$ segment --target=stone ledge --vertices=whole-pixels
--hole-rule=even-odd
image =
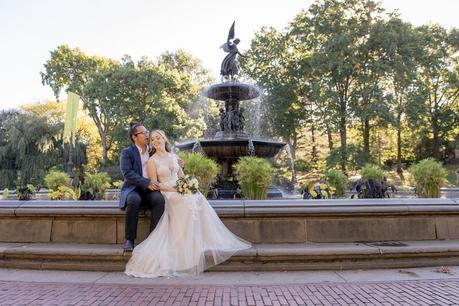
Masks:
[[[459,265],[459,240],[437,241],[411,241],[401,242],[406,246],[377,246],[365,243],[331,243],[309,244],[256,244],[250,249],[242,251],[236,254],[226,262],[211,269],[213,271],[253,271],[296,270],[327,270],[373,268],[415,267],[441,265]],[[0,243],[0,268],[19,268],[98,271],[123,271],[126,263],[131,253],[124,253],[121,245],[93,244],[42,244],[38,243],[24,244]]]
[[[210,204],[214,207],[219,216],[226,217],[279,216],[324,215],[348,215],[401,214],[448,213],[454,212],[459,213],[459,199],[436,199],[414,198],[412,199],[342,199],[320,200],[299,200],[295,199],[254,201],[250,200],[209,200]],[[16,216],[61,215],[88,216],[92,215],[105,216],[124,216],[124,211],[119,209],[117,201],[61,201],[39,200],[26,201],[10,200],[2,200],[0,204],[0,216]]]

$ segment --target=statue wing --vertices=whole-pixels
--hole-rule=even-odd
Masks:
[[[229,43],[230,40],[234,39],[235,35],[235,21],[233,21],[233,23],[229,31],[228,36],[227,42]]]
[[[226,52],[230,52],[229,44],[227,43],[225,43],[221,45],[220,48],[221,48]]]

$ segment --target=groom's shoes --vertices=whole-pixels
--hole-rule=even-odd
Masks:
[[[134,241],[132,240],[126,240],[124,244],[124,251],[133,251],[134,247]]]

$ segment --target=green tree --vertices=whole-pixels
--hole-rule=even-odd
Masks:
[[[423,55],[423,47],[418,34],[414,29],[411,24],[404,22],[398,18],[391,18],[380,28],[384,33],[387,55],[386,61],[388,66],[388,70],[385,79],[384,85],[385,90],[388,94],[389,103],[393,117],[393,124],[396,130],[397,136],[397,151],[396,155],[397,163],[397,172],[403,179],[402,172],[402,153],[404,146],[402,132],[406,116],[409,109],[410,91],[416,79],[417,68],[420,60]]]
[[[88,56],[78,48],[72,49],[66,45],[60,45],[54,50],[50,52],[50,58],[44,65],[44,72],[41,72],[42,80],[43,85],[47,85],[51,87],[58,102],[62,91],[70,91],[79,95],[84,103],[84,107],[88,110],[90,116],[96,125],[100,138],[102,146],[102,163],[106,163],[108,151],[112,144],[109,138],[110,131],[111,126],[109,117],[111,109],[101,108],[97,101],[92,100],[85,96],[85,86],[97,72],[105,70],[117,65],[115,61],[105,58],[97,56]]]
[[[370,86],[371,92],[362,92],[362,86],[358,86],[360,82],[375,84],[379,76],[376,64],[371,68],[368,62],[376,63],[375,58],[371,53],[368,42],[370,25],[380,19],[383,11],[380,5],[376,2],[363,0],[321,0],[312,4],[308,11],[304,11],[297,15],[291,25],[291,32],[297,42],[310,49],[312,56],[308,59],[312,68],[311,73],[318,79],[323,79],[322,85],[326,93],[321,94],[329,99],[328,108],[332,115],[332,119],[339,131],[340,137],[340,163],[342,170],[346,170],[347,150],[347,129],[351,119],[352,103],[360,100],[368,103],[368,99],[374,92]]]
[[[448,31],[438,25],[429,25],[416,28],[422,40],[421,43],[424,48],[424,54],[420,61],[420,66],[415,84],[410,101],[410,114],[411,122],[417,126],[428,127],[425,132],[433,142],[433,155],[438,161],[441,157],[441,149],[448,137],[452,137],[451,133],[454,132],[454,127],[458,124],[457,107],[459,96],[459,73],[457,64],[458,60],[459,40],[459,36],[456,29]]]
[[[35,185],[39,185],[43,183],[43,179],[50,168],[59,168],[63,170],[65,164],[67,160],[68,152],[63,148],[62,137],[63,123],[50,124],[45,117],[38,116],[31,112],[9,111],[2,111],[0,115],[0,185],[10,188],[14,188],[15,184],[23,186],[30,183]],[[76,152],[76,166],[78,167],[86,162],[85,155],[85,146],[77,141]]]

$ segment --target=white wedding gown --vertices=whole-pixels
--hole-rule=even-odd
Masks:
[[[165,211],[154,231],[144,241],[134,248],[132,256],[126,266],[125,273],[130,276],[149,278],[164,276],[194,276],[208,268],[223,262],[233,255],[237,251],[250,248],[251,244],[238,237],[228,230],[219,218],[207,200],[200,192],[190,195],[182,195],[176,192],[162,192],[165,199]],[[167,163],[158,161],[155,156],[151,157],[157,169],[158,180],[170,186],[175,186],[178,176],[179,167],[175,154],[169,154]]]

